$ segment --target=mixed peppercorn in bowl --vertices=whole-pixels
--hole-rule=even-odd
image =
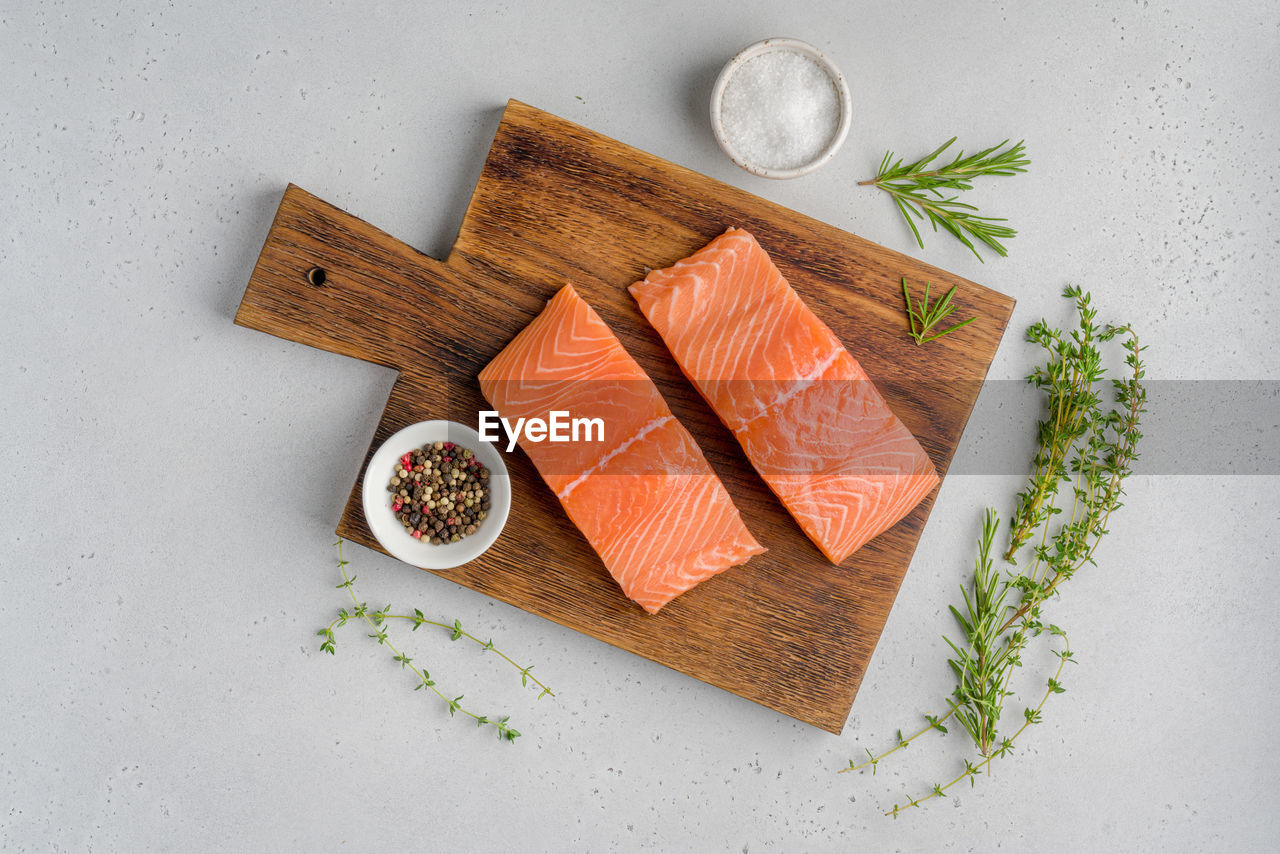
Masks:
[[[473,429],[450,421],[426,421],[408,426],[387,439],[371,458],[364,475],[362,498],[367,524],[381,546],[391,555],[421,568],[438,569],[454,567],[478,558],[498,538],[510,509],[510,483],[499,451],[493,444],[482,441]]]

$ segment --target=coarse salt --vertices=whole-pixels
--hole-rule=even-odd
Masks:
[[[749,59],[734,72],[725,85],[721,103],[721,122],[726,140],[742,160],[767,169],[795,169],[811,163],[826,149],[836,135],[841,116],[840,100],[835,82],[819,63],[808,57],[789,50],[773,50]]]

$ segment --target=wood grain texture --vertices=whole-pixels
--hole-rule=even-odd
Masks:
[[[507,528],[482,558],[440,575],[829,731],[840,733],[933,503],[933,494],[902,521],[836,567],[826,561],[756,475],[735,441],[688,382],[625,289],[647,271],[684,258],[732,225],[752,231],[800,295],[850,349],[944,476],[1012,311],[1013,299],[650,155],[513,100],[506,109],[452,251],[445,262],[434,260],[290,184],[236,315],[237,324],[400,370],[367,458],[389,434],[414,421],[442,417],[473,425],[484,403],[475,376],[567,280],[573,283],[652,378],[722,479],[750,529],[769,551],[700,585],[651,617],[625,598],[522,452],[507,455],[514,499]],[[919,348],[908,338],[899,280],[945,288],[957,285],[957,316],[978,318],[961,332]],[[357,480],[337,530],[341,536],[378,549],[364,519]],[[310,284],[305,273],[315,265],[327,271],[323,286]]]

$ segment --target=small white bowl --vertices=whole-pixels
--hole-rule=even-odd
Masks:
[[[806,42],[785,38],[770,38],[750,45],[733,57],[722,69],[714,85],[710,107],[711,124],[718,144],[734,163],[750,173],[766,178],[785,179],[798,177],[812,172],[830,160],[842,145],[850,129],[852,108],[851,96],[844,77],[836,66],[819,50]],[[735,149],[725,133],[721,114],[724,91],[733,75],[748,61],[773,51],[786,51],[799,54],[815,61],[829,76],[836,89],[840,112],[836,130],[829,143],[810,161],[794,168],[775,168],[750,161]]]
[[[372,457],[364,473],[362,503],[369,528],[383,548],[393,556],[412,565],[427,569],[446,569],[462,565],[480,556],[497,540],[508,518],[511,498],[510,481],[506,467],[496,445],[481,440],[474,429],[454,422],[436,420],[415,423],[390,436]],[[400,456],[435,441],[452,442],[472,451],[490,473],[488,481],[490,508],[475,534],[463,538],[459,542],[437,545],[411,537],[391,509],[391,493],[386,489]]]

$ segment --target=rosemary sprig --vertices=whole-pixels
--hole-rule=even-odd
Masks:
[[[477,726],[493,725],[499,738],[511,743],[522,734],[509,724],[509,716],[494,719],[476,713],[461,705],[462,695],[451,698],[437,687],[429,672],[414,665],[411,658],[402,652],[390,641],[386,628],[387,620],[398,619],[412,622],[414,631],[424,624],[449,630],[453,642],[465,637],[479,645],[486,651],[493,652],[520,672],[522,684],[527,685],[531,682],[541,690],[537,698],[555,694],[531,673],[532,666],[521,667],[495,647],[491,639],[484,641],[464,630],[458,620],[448,624],[427,619],[419,609],[414,609],[413,615],[391,614],[391,605],[379,610],[371,610],[366,603],[359,601],[354,591],[355,576],[349,575],[346,568],[349,562],[344,559],[342,549],[343,541],[340,537],[336,544],[338,552],[338,566],[344,581],[336,587],[347,590],[353,602],[353,610],[339,609],[339,617],[316,633],[325,638],[320,649],[334,655],[336,643],[334,629],[356,620],[363,620],[373,632],[369,636],[391,651],[393,659],[416,676],[418,681],[414,690],[428,689],[444,702],[451,717],[459,712],[476,721]]]
[[[928,155],[904,166],[901,157],[895,160],[892,150],[886,152],[875,178],[859,182],[859,186],[876,186],[889,193],[910,227],[920,247],[925,246],[915,220],[928,221],[935,233],[941,227],[961,241],[982,261],[973,239],[985,244],[1003,258],[1008,251],[1000,241],[1016,237],[1016,230],[1004,224],[1008,220],[978,215],[976,207],[958,200],[959,192],[971,189],[973,177],[985,175],[1011,175],[1025,171],[1030,162],[1022,141],[1001,152],[1009,140],[966,157],[962,151],[948,164],[931,169],[927,168],[957,140],[953,137]],[[956,192],[947,196],[943,189]]]
[[[929,306],[930,283],[926,282],[924,296],[914,305],[904,276],[901,280],[909,320],[910,334],[918,346],[946,335],[972,322],[977,318],[972,317],[930,336],[928,334],[931,329],[949,316],[955,311],[955,306],[950,303],[957,287],[952,287],[945,297]]]
[[[985,514],[983,531],[974,573],[973,595],[961,588],[967,613],[962,614],[954,605],[949,609],[963,630],[967,644],[963,649],[949,638],[944,638],[958,658],[948,660],[958,682],[951,707],[957,719],[972,738],[982,756],[988,756],[996,736],[996,725],[1003,698],[1003,678],[1017,649],[1014,643],[1002,640],[1002,623],[1011,607],[1006,602],[1010,587],[999,584],[999,573],[993,570],[991,551],[999,521],[997,514],[990,507]]]
[[[1071,286],[1063,294],[1074,301],[1081,323],[1069,338],[1041,321],[1030,328],[1028,338],[1046,349],[1049,359],[1027,379],[1047,394],[1050,416],[1040,423],[1036,467],[1027,489],[1020,493],[1010,532],[1010,549],[1004,557],[1010,567],[1003,577],[993,568],[992,551],[999,523],[994,509],[986,511],[971,590],[963,589],[964,609],[951,608],[964,636],[962,644],[946,639],[956,657],[948,659],[957,681],[944,716],[925,716],[928,725],[906,739],[899,730],[897,745],[859,764],[852,760],[841,773],[871,767],[874,773],[879,762],[933,729],[947,734],[946,721],[956,719],[976,747],[978,761],[965,760],[965,770],[953,780],[886,812],[890,816],[944,794],[952,785],[988,770],[993,759],[1007,755],[1020,734],[1041,720],[1041,711],[1050,694],[1064,692],[1060,677],[1066,662],[1074,660],[1064,630],[1042,622],[1042,606],[1079,568],[1093,560],[1111,514],[1122,505],[1123,486],[1135,460],[1146,399],[1141,345],[1130,326],[1097,328],[1089,294]],[[1060,638],[1059,665],[1038,705],[1024,709],[1022,725],[1010,736],[1001,736],[999,725],[1010,691],[1010,681],[1030,640],[1045,635]],[[1104,408],[1097,388],[1106,375],[1097,343],[1123,339],[1127,377],[1112,381],[1116,403]],[[1072,481],[1072,504],[1055,531],[1055,518],[1065,514],[1056,506],[1062,481]],[[1016,569],[1015,552],[1038,534],[1032,562],[1024,569]]]
[[[1046,690],[1035,707],[1024,709],[1022,724],[1012,735],[1001,739],[999,745],[980,761],[963,760],[964,768],[960,774],[945,784],[934,784],[930,792],[918,798],[907,797],[905,806],[897,804],[883,814],[896,818],[904,810],[916,807],[935,797],[946,797],[945,792],[957,784],[967,779],[973,787],[976,782],[976,777],[984,773],[989,773],[992,761],[997,758],[1002,758],[1012,752],[1015,743],[1025,730],[1031,726],[1042,722],[1041,710],[1051,695],[1066,692],[1060,678],[1067,662],[1075,663],[1066,635],[1058,630],[1064,647],[1053,654],[1060,660],[1054,675],[1048,679]],[[904,739],[897,747],[860,765],[856,765],[851,761],[849,766],[838,773],[857,770],[868,765],[873,765],[890,753],[900,747],[904,747],[913,739]],[[912,738],[934,729],[938,729],[945,734],[948,730],[944,727],[930,724]]]

